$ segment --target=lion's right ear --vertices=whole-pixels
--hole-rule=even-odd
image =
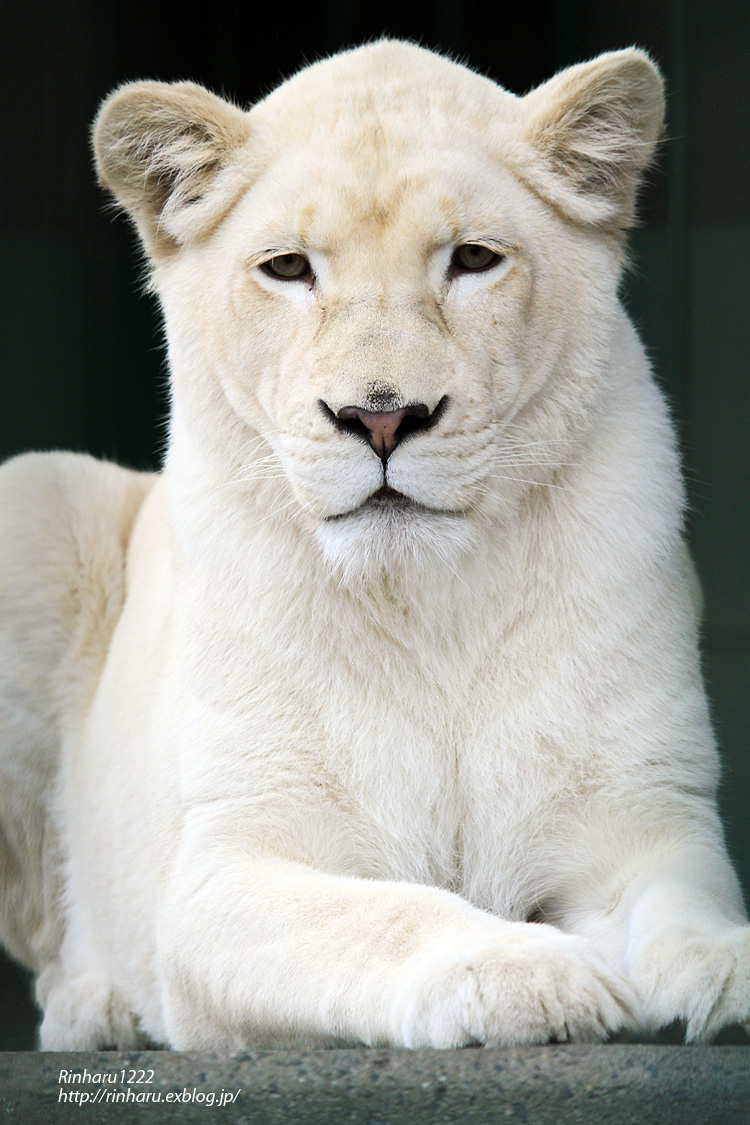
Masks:
[[[136,223],[147,250],[155,257],[203,232],[216,222],[233,202],[243,183],[235,156],[249,136],[248,114],[196,84],[142,81],[125,84],[104,100],[93,127],[93,145],[99,181],[111,192]]]

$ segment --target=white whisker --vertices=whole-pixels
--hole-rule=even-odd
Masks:
[[[571,462],[563,462],[556,459],[542,459],[534,455],[525,458],[514,455],[508,455],[493,458],[493,464],[502,466],[507,465],[511,466],[515,464],[523,465],[528,464],[537,465],[541,467],[570,467],[575,463]]]
[[[503,481],[504,480],[536,486],[544,488],[551,488],[563,491],[568,491],[567,486],[553,482],[536,480],[532,478],[521,478],[504,474],[495,474],[495,479]],[[475,487],[485,493],[498,499],[503,499],[500,493],[492,489],[488,485],[478,483]]]
[[[465,588],[472,596],[476,597],[478,592],[468,585],[451,564],[441,545],[436,548],[436,552],[442,563]]]
[[[293,505],[300,506],[297,500],[294,496],[286,503],[278,507],[250,525],[249,524],[248,530],[252,530],[261,524],[275,517]],[[285,525],[288,521],[284,521]]]

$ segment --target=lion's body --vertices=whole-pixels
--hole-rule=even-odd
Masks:
[[[617,299],[622,253],[617,227],[630,221],[635,171],[600,176],[547,161],[566,97],[578,105],[596,62],[521,102],[457,66],[410,46],[382,43],[306,70],[246,116],[194,87],[130,86],[103,112],[97,142],[103,178],[132,212],[155,264],[154,281],[164,308],[175,394],[165,472],[153,479],[67,455],[16,459],[0,478],[13,517],[1,553],[9,687],[2,699],[2,938],[38,973],[44,1047],[91,1047],[149,1039],[179,1047],[358,1041],[415,1045],[595,1038],[632,1023],[646,1030],[682,1017],[694,1038],[750,1016],[750,938],[715,810],[717,764],[698,664],[696,584],[682,538],[683,494],[672,429],[640,344]],[[630,102],[644,101],[637,124],[652,145],[662,110],[641,55],[631,51]],[[365,430],[409,414],[430,417],[380,457]],[[494,256],[488,269],[459,271],[445,247],[488,240]],[[273,277],[257,263],[305,255],[312,281]],[[601,104],[620,91],[608,71]]]

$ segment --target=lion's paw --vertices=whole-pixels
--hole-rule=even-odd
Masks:
[[[60,977],[48,991],[44,1001],[44,1014],[39,1033],[41,1049],[49,1051],[136,1049],[143,1046],[145,1038],[138,1032],[133,1014],[105,976],[94,971],[71,977]]]
[[[632,968],[632,976],[642,996],[642,1018],[647,1029],[656,1030],[678,1020],[686,1023],[686,1042],[707,1042],[724,1027],[739,1024],[750,1026],[750,926],[728,928],[714,936],[696,935],[685,931],[673,929],[661,934],[647,946]]]
[[[448,1048],[473,1044],[496,1045],[531,1045],[554,1041],[595,1042],[633,1024],[635,996],[627,981],[611,971],[589,944],[545,925],[528,926],[528,939],[518,944],[498,941],[456,945],[436,956],[422,958],[398,996],[396,1016],[398,1041],[405,1046]]]

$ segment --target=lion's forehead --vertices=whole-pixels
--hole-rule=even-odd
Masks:
[[[438,227],[434,238],[449,240],[460,235],[467,211],[476,212],[498,188],[497,174],[507,144],[512,149],[519,136],[518,99],[494,83],[458,65],[412,45],[385,41],[311,66],[287,82],[250,111],[254,140],[249,147],[255,184],[261,181],[254,202],[265,194],[281,207],[296,205],[301,237],[318,220],[331,216],[333,225],[386,225],[402,216],[424,237],[430,233],[419,230],[427,215]]]
[[[315,146],[289,146],[249,186],[234,223],[245,230],[248,239],[266,240],[270,246],[295,237],[302,246],[333,252],[340,246],[356,247],[358,253],[390,245],[401,254],[411,245],[416,253],[429,254],[433,249],[465,238],[492,237],[512,244],[524,222],[520,186],[509,172],[482,153],[468,147],[444,149],[422,138],[403,148],[394,143],[394,157],[382,160],[368,151],[366,129],[360,146],[327,146],[323,155]]]

